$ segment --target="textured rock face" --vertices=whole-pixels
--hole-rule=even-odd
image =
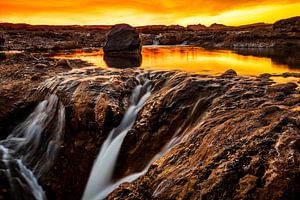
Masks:
[[[291,18],[283,20],[277,21],[277,22],[273,24],[273,29],[277,31],[288,32],[300,32],[300,17],[294,17],[292,18]]]
[[[145,80],[151,80],[151,95],[137,117],[136,121],[126,137],[120,153],[114,175],[115,180],[144,169],[156,154],[161,153],[160,158],[153,163],[147,173],[132,183],[124,183],[110,195],[107,199],[202,199],[295,199],[299,196],[300,152],[299,144],[300,122],[299,116],[300,92],[294,83],[274,85],[269,76],[263,76],[259,78],[241,77],[231,70],[220,76],[197,75],[178,72],[152,72],[130,69],[114,70],[93,69],[72,70],[45,80],[44,78],[30,87],[21,82],[10,85],[10,73],[4,71],[7,86],[1,84],[1,105],[5,105],[1,111],[7,111],[0,118],[3,132],[9,128],[13,116],[18,116],[20,120],[30,113],[34,104],[49,94],[56,93],[66,108],[66,133],[54,165],[45,176],[39,179],[49,199],[80,199],[94,161],[104,140],[112,128],[117,127],[129,105],[129,98],[134,87]],[[5,96],[15,96],[22,102],[22,108],[17,104]],[[29,96],[17,94],[28,89]],[[20,73],[29,73],[21,69]],[[8,93],[15,91],[16,95]],[[9,86],[10,90],[3,90]],[[61,72],[66,71],[62,67]],[[21,84],[23,88],[16,86]]]
[[[126,24],[120,24],[112,27],[112,28],[107,34],[105,43],[103,47],[104,53],[108,54],[109,53],[138,53],[138,55],[141,51],[141,41],[139,37],[139,34],[136,29]]]
[[[225,78],[224,87],[219,87],[217,79],[212,79],[213,85],[206,83],[200,87],[201,83],[195,84],[195,90],[189,101],[179,100],[192,110],[179,114],[178,105],[174,105],[171,110],[176,110],[178,120],[169,120],[172,122],[183,125],[185,120],[189,120],[188,125],[181,129],[179,124],[175,129],[171,129],[172,125],[166,127],[158,125],[157,131],[144,135],[137,134],[148,132],[149,127],[143,128],[137,123],[135,127],[140,127],[136,135],[134,150],[127,149],[122,157],[130,158],[136,152],[140,152],[144,143],[145,146],[149,142],[156,143],[157,134],[162,135],[162,129],[168,136],[176,130],[180,130],[181,137],[178,143],[171,148],[168,153],[153,164],[147,174],[130,184],[125,184],[111,194],[107,199],[233,199],[297,199],[300,192],[299,187],[299,169],[300,159],[299,142],[300,136],[299,111],[300,95],[299,90],[295,90],[295,84],[286,84],[272,86],[261,80],[238,79],[229,83]],[[140,154],[136,158],[145,159],[149,148],[145,154]],[[141,115],[146,116],[146,105]],[[166,115],[161,113],[160,118],[165,119]],[[145,138],[149,138],[148,142],[142,142]],[[205,92],[206,87],[211,94]],[[192,80],[188,85],[194,85]],[[149,104],[155,104],[150,99]],[[177,93],[173,96],[182,96]],[[179,115],[184,115],[180,120]],[[196,82],[201,80],[195,78]]]

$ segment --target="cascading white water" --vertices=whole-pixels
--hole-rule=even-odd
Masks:
[[[5,164],[6,170],[5,168],[6,175],[9,181],[12,195],[21,195],[19,190],[25,190],[32,193],[33,198],[38,199],[47,199],[42,188],[38,183],[37,178],[43,175],[49,168],[53,162],[58,149],[61,144],[61,140],[64,132],[65,122],[65,108],[59,101],[57,95],[50,95],[48,99],[41,102],[23,123],[22,123],[5,139],[0,142],[0,152],[2,155],[1,161]]]
[[[153,45],[159,45],[160,44],[159,40],[162,36],[161,32],[159,35],[156,35],[153,41]]]
[[[135,87],[131,96],[130,101],[130,105],[125,114],[119,126],[115,128],[110,132],[108,137],[105,141],[102,146],[99,154],[94,164],[82,199],[85,200],[100,199],[106,196],[115,188],[121,183],[117,181],[117,184],[112,182],[113,171],[115,167],[121,146],[124,140],[126,135],[133,125],[138,113],[141,109],[150,95],[150,86],[147,80],[143,85],[139,85]],[[103,197],[99,197],[100,192]]]
[[[115,189],[123,183],[128,182],[132,182],[141,176],[143,176],[148,170],[152,163],[156,160],[157,160],[167,153],[167,152],[171,150],[171,146],[173,145],[174,139],[171,140],[165,145],[148,163],[146,167],[141,171],[124,177],[115,183],[112,184],[107,187],[99,193],[98,194],[97,196],[92,199],[94,200],[98,200],[103,199]]]

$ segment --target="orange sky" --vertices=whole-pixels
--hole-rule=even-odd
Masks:
[[[59,25],[72,24],[104,24],[129,23],[133,25],[166,24],[179,24],[183,25],[199,23],[209,25],[216,22],[228,25],[239,25],[260,22],[264,22],[271,23],[277,20],[300,15],[300,0],[233,0],[229,1],[223,0],[135,0],[45,0],[0,0],[0,21],[5,22],[39,24],[55,24]]]

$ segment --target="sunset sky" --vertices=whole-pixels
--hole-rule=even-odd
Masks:
[[[41,0],[0,0],[0,22],[26,23],[33,24],[54,24],[58,25],[75,24],[86,25],[126,23],[134,25],[167,24],[178,24],[182,25],[193,24],[202,24],[209,25],[213,23],[222,23],[228,25],[239,25],[260,22],[272,23],[277,20],[300,15],[300,0],[230,0],[168,0],[80,0],[49,0],[45,1]]]

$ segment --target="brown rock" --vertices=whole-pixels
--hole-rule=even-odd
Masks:
[[[119,24],[114,26],[113,26],[106,36],[106,40],[104,46],[103,45],[103,50],[105,54],[118,53],[129,53],[140,54],[141,50],[141,41],[139,37],[139,34],[136,29],[127,24]]]
[[[66,69],[72,69],[72,67],[69,61],[65,59],[63,59],[59,60],[56,64],[56,67],[62,67]]]
[[[284,84],[279,84],[272,86],[271,85],[268,89],[268,92],[282,92],[286,94],[290,94],[291,93],[297,88],[297,84],[292,82]]]
[[[34,66],[36,69],[46,69],[48,66],[47,65],[42,63],[39,63]]]
[[[237,74],[234,70],[230,69],[228,70],[224,73],[221,75],[221,77],[232,78],[237,76]]]
[[[4,36],[0,35],[0,47],[4,45],[5,41]]]
[[[6,57],[5,53],[0,53],[0,61],[7,59],[6,58]]]
[[[273,29],[277,31],[279,31],[290,32],[288,31],[300,32],[300,17],[298,16],[299,17],[294,17],[286,19],[280,20],[274,23],[273,25]]]
[[[254,78],[240,77],[231,79],[178,72],[149,72],[137,69],[115,70],[94,69],[81,72],[60,74],[59,78],[52,78],[38,85],[34,82],[21,80],[18,86],[12,87],[12,83],[16,84],[16,78],[4,87],[5,81],[0,85],[1,89],[0,110],[6,114],[0,113],[1,130],[9,130],[8,123],[22,114],[26,117],[32,110],[30,103],[34,105],[44,97],[25,96],[22,87],[43,86],[44,93],[55,90],[66,109],[66,131],[61,149],[53,167],[39,181],[44,188],[49,199],[80,199],[87,181],[92,166],[102,144],[110,131],[119,124],[129,104],[129,98],[134,87],[148,78],[152,87],[150,96],[138,115],[122,146],[114,175],[115,180],[145,169],[156,154],[161,156],[150,167],[147,173],[131,183],[123,184],[107,197],[110,199],[259,199],[297,199],[300,191],[299,182],[299,113],[296,109],[299,103],[299,91],[293,84],[286,84],[270,86]],[[265,92],[268,88],[290,99],[288,105],[284,98],[276,101]],[[15,100],[9,96],[16,97],[26,109],[21,112],[19,107],[14,106]],[[5,191],[8,185],[0,189],[0,197],[5,197]],[[24,78],[24,71],[19,70],[19,78]],[[31,94],[35,92],[41,95],[35,88],[27,92]],[[235,77],[236,73],[230,71],[226,75]],[[10,77],[6,71],[4,78]]]
[[[31,77],[32,82],[33,81],[35,81],[39,80],[39,77],[35,75]]]

